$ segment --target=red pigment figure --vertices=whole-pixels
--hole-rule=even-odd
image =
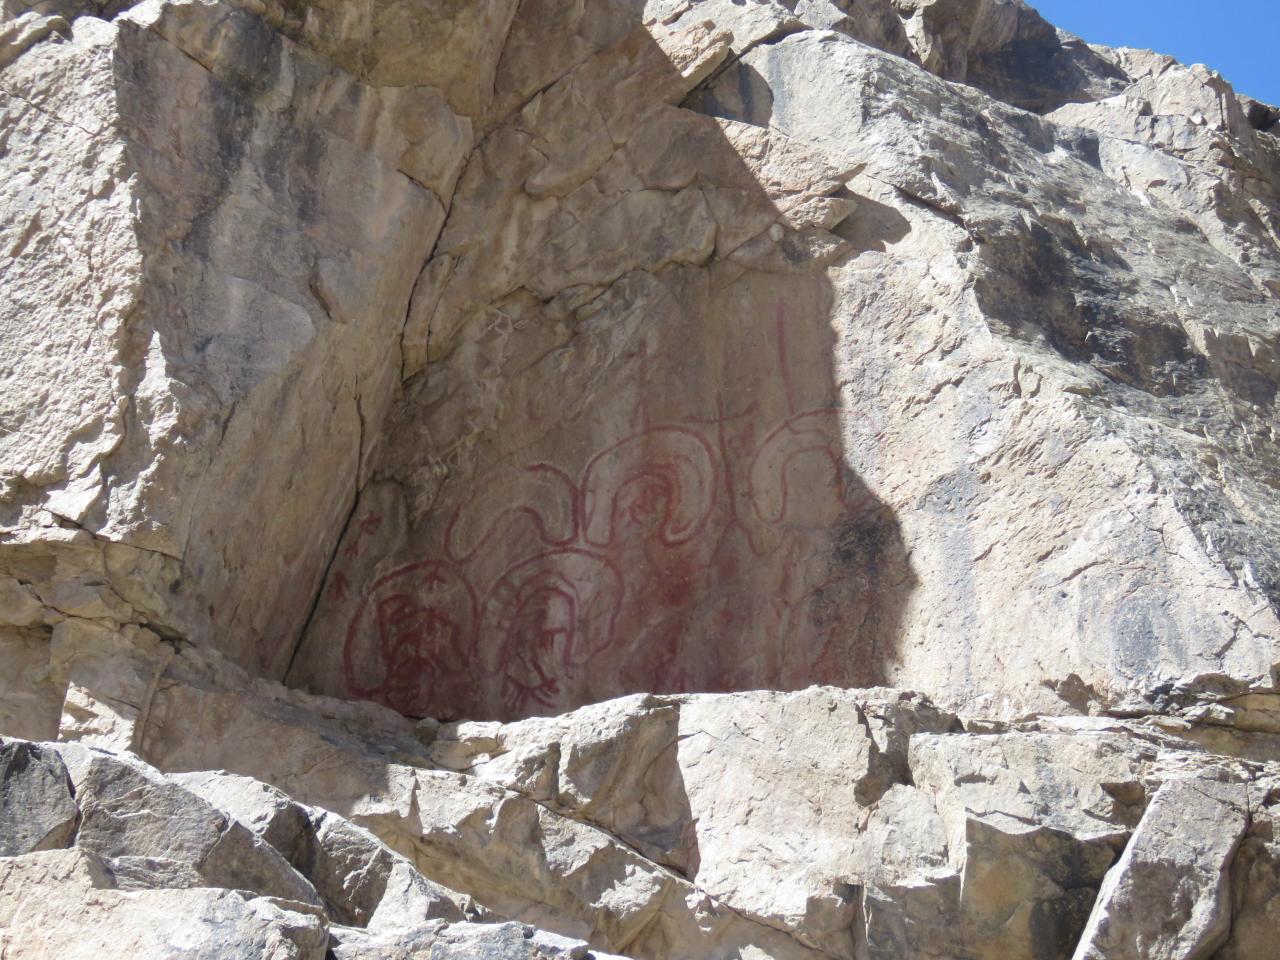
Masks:
[[[779,419],[761,417],[757,401],[730,417],[721,396],[716,418],[652,425],[645,399],[650,385],[646,345],[641,346],[638,431],[591,456],[576,478],[553,464],[537,462],[479,477],[472,494],[453,511],[440,544],[451,563],[428,561],[401,568],[375,582],[350,624],[344,653],[349,689],[409,713],[447,714],[454,707],[515,716],[572,707],[589,697],[645,678],[666,689],[731,688],[737,683],[842,682],[850,665],[850,645],[872,608],[864,573],[831,566],[829,537],[840,525],[875,505],[874,497],[845,464],[843,435],[848,415],[834,406],[807,407],[790,365],[786,314],[779,301],[773,325],[784,405]],[[361,520],[347,556],[359,557],[363,538],[377,534],[383,517],[373,513]],[[339,571],[330,590],[336,601],[347,596],[350,583]],[[708,575],[724,584],[710,596],[697,589]],[[783,647],[773,655],[759,642],[778,634]],[[596,658],[622,639],[610,665]],[[854,416],[868,427],[868,439],[880,434],[868,418]],[[660,635],[664,638],[656,648],[636,649]],[[485,594],[482,612],[472,582]]]
[[[430,710],[438,713],[465,705],[470,699],[478,606],[472,589],[457,572],[435,561],[407,565],[376,581],[348,628],[344,654],[344,671],[351,694],[378,700],[402,713],[418,715]],[[380,677],[371,685],[366,679]]]
[[[462,644],[461,627],[436,607],[423,606],[412,598],[402,595],[392,595],[378,601],[377,620],[384,661],[389,667],[382,691],[386,702],[401,712],[412,712],[421,705],[430,701],[431,690],[443,676],[453,672]]]
[[[557,676],[573,666],[573,649],[577,614],[575,599],[566,591],[548,587],[526,601],[517,612],[515,622],[511,625],[503,660],[503,697],[506,708],[517,713],[527,712],[531,700],[547,708],[555,707],[555,697],[561,692]]]

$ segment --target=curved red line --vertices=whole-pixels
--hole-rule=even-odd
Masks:
[[[491,481],[466,501],[456,507],[444,532],[444,547],[446,555],[455,563],[463,564],[468,562],[497,535],[501,519],[510,514],[523,514],[530,517],[542,542],[555,546],[565,546],[577,540],[578,524],[576,506],[578,498],[577,488],[567,472],[551,464],[537,463],[524,467],[522,472],[542,472],[549,473],[561,480],[565,485],[569,504],[569,532],[566,537],[558,538],[551,535],[541,513],[534,507],[524,504],[509,507],[498,512],[491,517],[471,550],[465,553],[454,549],[455,529],[464,510],[472,506],[479,497],[496,485],[496,481]]]
[[[717,466],[715,453],[710,443],[698,432],[676,424],[648,428],[630,436],[606,448],[590,458],[583,470],[579,488],[580,508],[579,522],[584,541],[596,547],[607,547],[614,539],[612,510],[614,497],[610,503],[610,523],[609,540],[602,542],[591,539],[589,519],[595,507],[590,490],[590,479],[599,462],[622,448],[661,434],[680,434],[690,438],[701,447],[706,456],[710,476],[705,479],[704,486],[708,492],[706,512],[690,536],[675,543],[683,543],[699,533],[714,510],[718,491]],[[665,459],[676,460],[684,455],[673,453]],[[648,471],[634,475],[643,477]],[[688,457],[684,457],[685,462],[693,463]],[[622,484],[618,484],[614,491],[621,488]],[[694,470],[690,473],[700,473],[700,470]]]

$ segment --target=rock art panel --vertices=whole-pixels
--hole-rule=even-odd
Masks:
[[[626,31],[600,27],[613,36],[486,137],[461,176],[434,260],[422,273],[406,329],[406,395],[383,429],[383,442],[292,669],[289,682],[325,693],[371,698],[414,716],[500,718],[545,714],[634,691],[678,692],[875,683],[913,580],[894,516],[850,466],[849,445],[876,446],[876,417],[845,405],[833,373],[832,291],[826,268],[852,249],[830,230],[858,206],[844,186],[850,171],[763,129],[722,121],[675,106],[722,62],[734,40],[717,24],[682,15]],[[522,12],[512,25],[513,38],[538,28]]]
[[[899,590],[910,583],[889,513],[845,463],[846,435],[874,443],[875,421],[844,414],[814,377],[804,374],[824,366],[819,337],[797,332],[783,300],[776,299],[751,318],[733,318],[769,344],[772,369],[758,380],[735,387],[697,379],[674,396],[676,376],[643,345],[617,374],[623,438],[584,451],[574,431],[551,434],[530,452],[538,459],[501,465],[455,489],[456,501],[413,524],[404,508],[382,509],[376,491],[363,499],[321,604],[312,644],[333,642],[322,631],[341,630],[341,676],[313,678],[336,693],[373,699],[410,715],[512,717],[542,714],[632,691],[724,691],[762,686],[800,687],[816,681],[852,686],[875,681],[874,649]],[[314,663],[313,648],[305,647],[299,662]],[[404,525],[388,536],[387,516]],[[559,417],[535,408],[526,418]]]

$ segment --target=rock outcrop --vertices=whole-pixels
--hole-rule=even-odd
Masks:
[[[0,952],[4,957],[559,958],[846,960],[1257,960],[1280,936],[1280,445],[1280,111],[1236,92],[1215,72],[1145,51],[1089,46],[1011,0],[0,0]]]
[[[891,958],[1249,957],[1273,934],[1278,853],[1271,828],[1280,794],[1280,764],[1245,756],[1275,750],[1274,736],[1163,716],[1138,719],[1049,718],[1004,725],[964,720],[915,695],[887,689],[632,696],[553,717],[513,722],[415,723],[391,711],[304,695],[191,651],[177,656],[166,670],[139,738],[143,760],[78,743],[5,742],[3,750],[48,758],[6,778],[9,794],[58,770],[72,808],[56,838],[8,860],[15,917],[6,934],[34,956],[58,956],[63,941],[40,939],[40,926],[90,903],[151,951],[149,911],[183,911],[196,923],[210,911],[250,957],[264,935],[284,939],[283,956],[395,957],[431,956],[582,956],[584,950],[655,960],[684,957]],[[66,895],[22,910],[24,883],[51,883]],[[1210,747],[1198,741],[1206,728],[1221,735]]]

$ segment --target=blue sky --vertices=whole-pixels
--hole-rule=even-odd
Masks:
[[[1204,63],[1224,75],[1238,91],[1273,104],[1280,104],[1280,0],[1027,0],[1050,22],[1093,43],[1154,49],[1174,56],[1185,63]]]

